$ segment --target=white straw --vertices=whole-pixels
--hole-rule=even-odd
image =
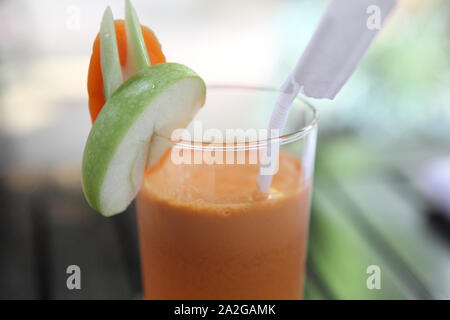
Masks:
[[[281,95],[277,100],[269,124],[269,131],[272,135],[276,131],[280,137],[285,126],[292,102],[300,92],[309,97],[333,99],[343,86],[354,71],[389,14],[396,4],[396,0],[331,0],[319,25],[294,69],[284,83],[281,89]],[[278,139],[274,139],[263,152],[258,179],[259,192],[265,193],[269,191],[273,175],[276,171],[275,163],[277,163],[280,148]]]

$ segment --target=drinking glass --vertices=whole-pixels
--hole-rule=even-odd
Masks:
[[[175,137],[167,130],[168,135],[157,135],[152,138],[152,152],[163,154],[161,159],[146,172],[142,187],[137,199],[137,210],[144,294],[145,299],[302,299],[310,208],[318,119],[316,111],[309,103],[300,99],[294,99],[285,129],[277,136],[264,135],[276,100],[280,92],[271,89],[251,87],[209,86],[206,103],[189,126]],[[280,145],[280,152],[269,193],[263,194],[258,191],[258,176],[260,172],[261,153],[274,141]]]

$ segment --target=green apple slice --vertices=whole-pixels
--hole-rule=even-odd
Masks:
[[[140,189],[145,169],[146,162],[152,152],[150,142],[153,135],[167,133],[171,129],[184,127],[190,122],[204,102],[206,93],[206,87],[202,79],[193,71],[184,65],[173,63],[163,63],[144,69],[136,74],[119,87],[107,101],[95,122],[89,135],[83,155],[82,174],[83,190],[88,201],[91,206],[105,216],[111,216],[125,210]]]
[[[141,25],[136,12],[130,1],[126,0],[125,9],[125,19],[127,39],[127,58],[126,72],[127,78],[146,67],[150,66],[150,62],[144,39],[142,33]]]
[[[100,35],[100,46],[101,66],[104,88],[104,95],[106,100],[110,97],[115,90],[122,84],[123,80],[122,71],[119,58],[116,36],[113,14],[109,6],[104,13],[101,24]]]

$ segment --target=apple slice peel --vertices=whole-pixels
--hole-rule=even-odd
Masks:
[[[177,128],[188,125],[205,101],[206,87],[202,79],[193,71],[184,65],[173,63],[163,63],[145,69],[135,74],[117,89],[108,100],[99,115],[92,128],[87,141],[83,157],[82,170],[83,191],[90,205],[106,217],[122,212],[133,200],[140,188],[145,170],[146,162],[153,149],[157,150],[162,149],[152,143],[151,147],[152,135],[163,135]]]

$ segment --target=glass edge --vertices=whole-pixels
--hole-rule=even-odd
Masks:
[[[237,151],[259,149],[266,146],[270,143],[278,143],[282,145],[299,140],[312,131],[318,125],[319,117],[316,108],[308,101],[304,98],[297,96],[294,100],[299,101],[308,107],[312,112],[312,119],[304,126],[300,129],[278,137],[240,143],[222,143],[215,145],[209,142],[197,142],[190,140],[180,140],[174,141],[167,137],[156,134],[154,135],[170,142],[173,146],[181,149],[185,149],[209,151]],[[281,93],[281,90],[271,87],[240,85],[212,84],[208,84],[206,88],[219,89],[239,89],[250,90],[269,91],[277,93]]]

